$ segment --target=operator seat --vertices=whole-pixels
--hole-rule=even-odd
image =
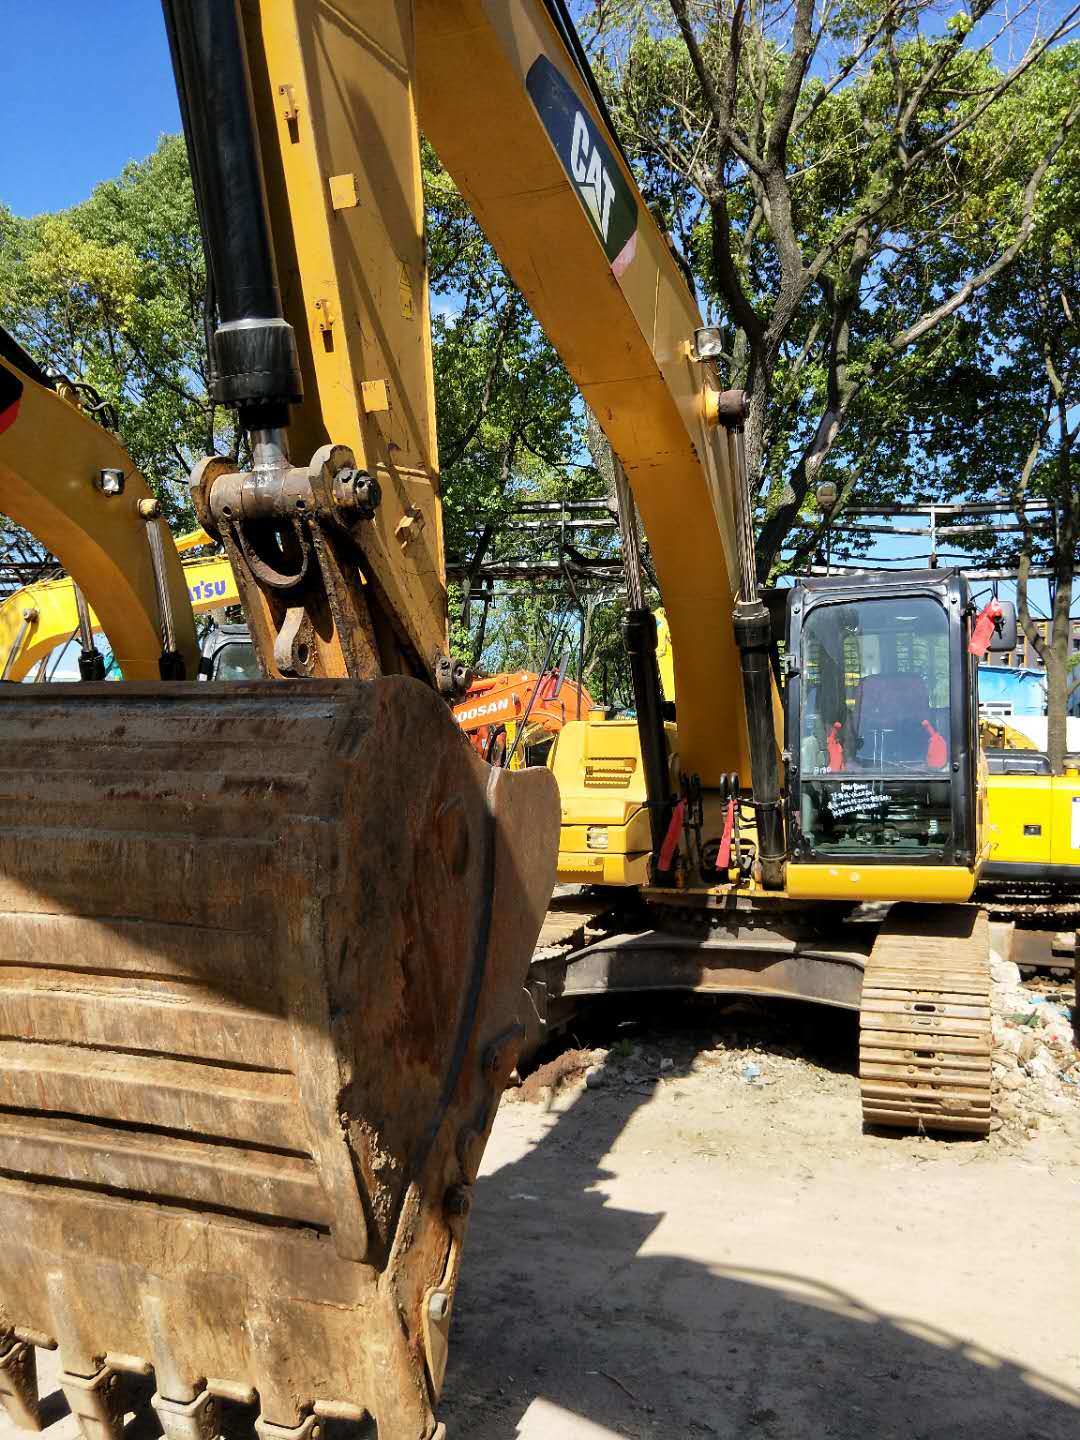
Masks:
[[[864,676],[857,689],[854,719],[855,731],[862,741],[855,763],[868,769],[891,763],[910,766],[926,762],[929,724],[931,715],[927,686],[922,676],[912,672],[889,672]]]

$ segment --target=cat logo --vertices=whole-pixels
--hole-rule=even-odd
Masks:
[[[612,203],[615,192],[613,183],[603,163],[599,147],[592,147],[585,117],[579,109],[575,115],[570,157],[572,174],[578,185],[581,196],[590,212],[604,242],[608,241]]]
[[[570,181],[601,243],[614,274],[619,277],[634,260],[637,223],[637,202],[608,141],[612,138],[595,123],[573,87],[546,56],[538,56],[526,76],[526,88]]]

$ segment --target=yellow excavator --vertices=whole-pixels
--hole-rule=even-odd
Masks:
[[[82,679],[105,679],[102,660],[98,657],[93,637],[104,633],[105,627],[79,587],[68,575],[31,582],[13,593],[0,606],[0,679],[19,682],[29,677],[48,678],[42,671],[59,650],[77,642]],[[238,605],[239,599],[232,567],[224,555],[193,555],[186,553],[210,545],[210,537],[200,529],[175,539],[175,548],[181,556],[183,577],[193,613],[198,615]]]
[[[869,1118],[985,1131],[990,1121],[986,934],[967,901],[982,858],[968,595],[952,572],[806,585],[791,594],[782,664],[770,611],[757,592],[740,435],[746,398],[715,383],[715,340],[634,183],[561,0],[163,0],[213,294],[213,397],[238,413],[253,462],[206,456],[189,479],[200,525],[225,548],[265,682],[199,685],[192,600],[158,506],[122,448],[7,343],[0,355],[0,471],[6,512],[56,554],[101,623],[127,684],[3,687],[0,708],[0,1036],[0,1396],[16,1424],[37,1426],[36,1347],[58,1348],[61,1384],[87,1440],[120,1440],[131,1376],[142,1377],[168,1440],[212,1440],[242,1405],[262,1440],[315,1440],[325,1422],[373,1420],[381,1440],[432,1440],[472,1187],[501,1092],[524,1040],[522,985],[555,876],[560,808],[550,773],[493,771],[474,754],[449,713],[469,674],[448,652],[419,150],[422,127],[550,337],[618,455],[623,517],[635,500],[648,534],[672,636],[678,717],[664,715],[654,629],[631,564],[626,632],[637,701],[636,747],[589,742],[580,785],[595,795],[644,784],[647,839],[627,849],[642,906],[686,941],[668,949],[667,984],[721,965],[708,937],[742,936],[744,973],[784,957],[792,990],[824,956],[862,996]],[[551,982],[645,987],[641,930]],[[563,853],[619,852],[617,824],[575,830],[573,777],[565,777]],[[947,902],[867,920],[860,901]],[[778,744],[779,678],[786,698],[787,739]]]

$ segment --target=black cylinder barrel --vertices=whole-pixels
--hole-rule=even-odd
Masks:
[[[734,618],[735,637],[740,653],[750,752],[751,777],[758,841],[758,853],[764,888],[777,889],[783,886],[786,856],[778,754],[775,737],[772,703],[771,624],[768,610],[760,600],[737,603]]]
[[[650,821],[654,869],[659,864],[659,853],[670,822],[673,806],[670,781],[670,769],[663,713],[663,698],[657,661],[657,627],[654,615],[647,609],[630,608],[625,612],[622,624],[624,645],[628,657],[636,711]]]
[[[288,405],[303,398],[295,336],[284,319],[276,272],[246,50],[238,0],[162,0],[204,243],[220,320],[212,341],[213,397],[223,405],[239,409],[245,429],[258,424],[285,424]]]

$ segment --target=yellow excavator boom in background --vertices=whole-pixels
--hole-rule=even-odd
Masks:
[[[155,498],[117,438],[84,415],[73,400],[62,396],[7,336],[0,346],[0,481],[5,515],[32,533],[62,564],[84,595],[90,595],[123,673],[132,679],[158,679],[163,655],[172,672],[195,676],[198,660],[194,622],[175,546]],[[19,627],[25,626],[17,652],[23,656],[40,617],[22,613],[39,608],[26,596],[4,657],[4,679],[22,679],[10,666]],[[42,652],[27,658],[26,669]]]

